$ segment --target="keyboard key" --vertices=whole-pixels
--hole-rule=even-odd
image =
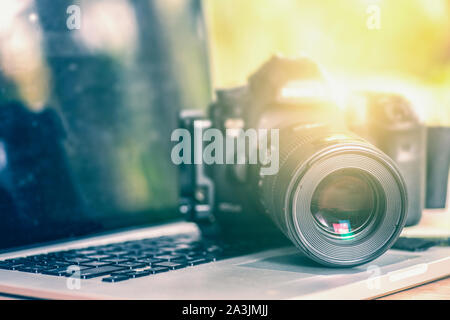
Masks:
[[[188,266],[187,265],[186,263],[185,263],[165,262],[163,262],[153,265],[156,267],[166,267],[172,270],[183,268]]]
[[[4,269],[13,270],[18,270],[18,268],[23,267],[27,266],[26,265],[21,263],[17,264],[16,263],[12,263],[8,265],[7,266],[6,264]]]
[[[102,281],[106,282],[110,282],[113,283],[122,281],[130,279],[131,277],[127,275],[123,274],[124,275],[120,275],[110,276],[102,279]]]
[[[159,259],[162,261],[171,261],[179,259],[185,258],[185,256],[177,255],[159,255],[154,257],[154,258]]]
[[[126,254],[116,255],[115,254],[116,258],[121,258],[130,256],[139,255],[141,254],[141,250],[136,250],[125,248],[124,249],[126,253]]]
[[[1,262],[7,263],[11,265],[17,264],[15,265],[24,264],[25,262],[29,262],[29,260],[23,257],[19,258],[8,259]]]
[[[80,257],[76,257],[74,258],[69,258],[64,261],[66,261],[71,264],[81,264],[89,262],[94,261],[93,259],[89,259]]]
[[[152,255],[138,254],[136,255],[130,255],[119,257],[121,258],[131,260],[129,261],[136,260],[140,260],[148,258],[152,257],[150,256]]]
[[[48,269],[41,272],[41,273],[46,275],[61,276],[66,276],[67,274],[67,267],[61,267],[53,269]]]
[[[161,259],[151,258],[143,258],[145,259],[141,259],[137,260],[137,262],[144,263],[148,265],[152,265],[156,263],[163,262],[165,261]]]
[[[107,255],[100,254],[96,255],[90,255],[86,256],[90,259],[97,260],[102,260],[102,259],[104,260],[110,258],[114,258],[110,255]]]
[[[68,275],[70,275],[78,271],[84,270],[87,269],[94,268],[90,266],[78,265],[73,265],[71,266],[67,266],[65,267]]]
[[[116,257],[124,256],[129,254],[129,251],[111,251],[107,253],[110,255]]]
[[[125,269],[123,270],[111,273],[111,276],[120,275],[126,275],[131,273],[135,271],[130,269],[129,269]]]
[[[163,267],[149,266],[145,266],[147,267],[138,268],[131,271],[134,272],[148,272],[152,274],[164,272],[171,270],[167,267]]]
[[[118,265],[118,266],[125,267],[131,269],[133,269],[143,267],[147,264],[144,263],[135,261],[130,261]]]
[[[168,253],[161,250],[143,250],[142,252],[141,250],[141,255],[143,255],[149,257],[153,257],[157,255],[162,255]]]
[[[113,263],[114,262],[97,261],[90,261],[92,262],[83,263],[82,266],[93,267],[97,268],[103,266],[112,265]]]
[[[126,263],[124,262],[128,262],[132,259],[122,258],[111,258],[103,260],[102,261],[111,263],[115,264]]]
[[[152,272],[148,271],[136,271],[134,272],[133,272],[129,274],[131,278],[137,278],[150,275],[153,274]]]
[[[56,267],[60,267],[72,265],[69,262],[65,261],[49,260],[47,264],[47,265]]]
[[[81,270],[80,274],[80,278],[84,279],[88,279],[105,275],[125,269],[125,267],[121,267],[116,265],[107,265],[109,266],[104,266],[96,268],[90,268],[85,270]]]
[[[44,254],[39,254],[41,255],[38,255],[28,256],[24,258],[30,261],[34,261],[37,262],[45,261],[46,259],[46,255]]]
[[[193,260],[203,258],[207,256],[203,254],[191,254],[186,256],[188,260]]]
[[[164,266],[154,266],[150,268],[147,270],[154,274],[159,273],[166,272],[170,270],[168,267]]]

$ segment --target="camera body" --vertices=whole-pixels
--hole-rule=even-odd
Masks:
[[[387,250],[399,236],[406,219],[407,196],[404,182],[395,163],[383,152],[349,130],[346,125],[344,114],[333,101],[324,74],[316,63],[307,58],[291,59],[273,57],[251,76],[246,86],[217,91],[217,98],[206,115],[188,110],[181,114],[180,127],[187,132],[184,138],[189,140],[188,146],[193,146],[193,153],[182,151],[185,162],[180,163],[180,212],[199,225],[205,235],[217,236],[228,241],[243,243],[247,241],[266,247],[291,241],[304,255],[323,265],[346,267],[362,264],[374,259]]]
[[[268,130],[281,128],[280,139],[294,127],[298,130],[307,131],[327,130],[331,127],[344,129],[344,120],[343,115],[332,102],[328,100],[329,88],[317,64],[305,59],[299,64],[298,60],[274,57],[249,78],[249,85],[216,91],[216,101],[210,105],[206,115],[201,112],[188,110],[181,113],[180,127],[187,129],[193,137],[196,130],[203,131],[213,128],[220,130],[223,136],[234,141],[235,154],[225,151],[225,164],[203,164],[181,165],[180,175],[181,179],[180,211],[187,215],[188,219],[200,225],[206,234],[220,234],[221,238],[233,240],[237,238],[242,241],[265,238],[265,243],[276,244],[284,238],[268,216],[261,213],[266,211],[260,197],[261,187],[265,176],[260,171],[265,167],[258,163],[251,165],[248,158],[251,153],[260,153],[247,142],[244,154],[237,152],[237,141],[247,130],[264,129]],[[293,86],[288,88],[280,86],[293,80]],[[199,150],[206,148],[203,141]],[[301,90],[296,97],[296,90]],[[194,137],[191,144],[196,144]]]
[[[446,204],[450,162],[450,148],[444,146],[450,146],[450,128],[426,126],[416,113],[411,102],[401,95],[385,92],[366,91],[354,93],[349,100],[345,114],[346,118],[346,125],[353,131],[375,145],[395,161],[405,181],[409,199],[406,226],[412,226],[419,223],[424,208],[433,209],[440,209],[445,208]]]
[[[406,226],[412,226],[419,223],[425,203],[427,129],[416,113],[410,101],[398,94],[379,92],[359,92],[353,94],[347,106],[346,115],[346,122],[349,128],[379,148],[396,162],[407,186],[408,196],[408,214]]]

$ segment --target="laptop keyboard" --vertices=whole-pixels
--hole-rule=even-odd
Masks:
[[[225,257],[223,247],[211,242],[200,240],[189,235],[177,235],[122,242],[84,248],[61,251],[16,258],[0,261],[0,269],[57,276],[78,277],[82,279],[102,278],[103,281],[112,283],[137,278],[149,276],[156,274],[212,262]]]

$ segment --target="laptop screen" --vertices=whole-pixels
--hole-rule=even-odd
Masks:
[[[0,129],[0,216],[3,222],[0,228],[0,248],[4,249],[133,226],[151,224],[179,217],[177,206],[178,197],[177,170],[170,160],[170,134],[177,124],[177,114],[182,109],[206,107],[211,97],[207,53],[207,40],[200,0],[59,0],[1,0],[0,5]]]

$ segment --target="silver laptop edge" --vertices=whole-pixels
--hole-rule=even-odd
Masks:
[[[392,250],[368,265],[347,269],[333,269],[303,264],[295,248],[275,249],[164,273],[117,283],[105,283],[99,278],[81,280],[79,290],[67,284],[75,279],[20,272],[16,271],[0,270],[0,293],[24,297],[54,299],[237,299],[366,299],[373,298],[448,276],[450,272],[450,248],[436,247],[422,253],[414,253]],[[122,232],[27,250],[23,250],[0,255],[1,259],[90,246],[167,235],[186,234],[199,235],[196,225],[189,223],[181,222],[165,225]]]

